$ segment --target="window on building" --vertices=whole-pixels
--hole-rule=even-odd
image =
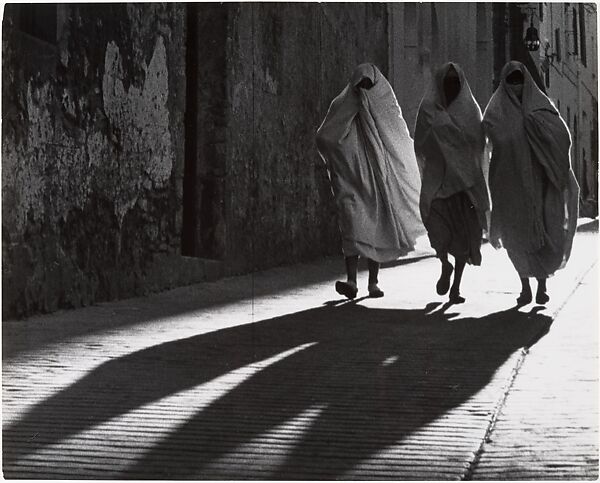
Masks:
[[[559,63],[561,60],[561,48],[560,29],[556,27],[555,32],[555,47],[556,59]]]
[[[571,124],[571,117],[570,108],[571,107],[567,106],[567,125],[569,128],[570,130]]]
[[[18,25],[20,30],[32,36],[49,43],[56,44],[57,38],[57,4],[43,3],[32,4],[30,3],[19,5],[19,18]]]
[[[544,3],[540,2],[538,5],[538,11],[539,21],[542,22],[543,22],[544,14]]]
[[[546,88],[549,88],[550,86],[550,69],[549,67],[544,71],[545,83]]]
[[[573,42],[573,54],[575,55],[579,55],[579,33],[577,15],[577,10],[574,8],[572,8],[572,20]]]
[[[582,2],[579,5],[579,23],[580,45],[580,58],[583,65],[587,67],[587,53],[586,48],[587,46],[585,22],[586,18],[585,11],[585,6]]]

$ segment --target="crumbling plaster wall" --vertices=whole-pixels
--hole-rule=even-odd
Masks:
[[[3,240],[3,316],[17,316],[141,293],[149,287],[145,281],[158,254],[178,254],[180,244],[183,152],[183,117],[185,97],[184,70],[185,8],[177,4],[59,4],[61,25],[56,45],[47,44],[19,31],[15,10],[6,9],[3,24],[2,228]]]
[[[342,253],[336,213],[325,167],[317,152],[314,138],[332,100],[344,87],[355,66],[363,62],[374,62],[386,74],[388,67],[387,8],[386,4],[243,3],[230,5],[227,53],[228,64],[227,90],[229,118],[227,129],[227,230],[228,266],[230,271],[244,271],[315,258],[322,255]]]
[[[62,24],[56,46],[44,44],[19,32],[8,9],[3,22],[3,131],[2,136],[3,316],[19,316],[168,288],[164,281],[196,278],[191,259],[181,259],[186,93],[186,12],[191,10],[184,4],[60,4]],[[208,19],[198,18],[200,48],[225,50],[207,63],[198,57],[198,161],[195,200],[201,219],[189,227],[231,274],[342,253],[336,214],[324,164],[317,153],[314,137],[332,99],[342,90],[356,64],[374,61],[385,74],[388,70],[387,6],[382,4],[223,3],[224,16],[212,9]],[[209,15],[201,3],[197,15]],[[200,205],[210,203],[208,212]]]

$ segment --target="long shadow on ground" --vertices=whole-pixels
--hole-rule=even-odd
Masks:
[[[4,469],[6,478],[19,477],[15,462],[32,453],[133,409],[211,380],[250,363],[263,360],[305,344],[312,344],[270,365],[231,390],[169,434],[119,477],[124,478],[222,478],[212,465],[233,450],[311,408],[320,407],[320,412],[295,442],[293,450],[266,473],[253,473],[252,460],[236,475],[226,474],[230,478],[330,479],[339,478],[360,463],[469,399],[486,385],[497,370],[515,350],[531,345],[548,330],[552,319],[536,312],[524,313],[511,309],[483,317],[452,320],[452,315],[441,311],[431,312],[436,303],[419,310],[394,310],[372,309],[353,304],[327,306],[157,345],[102,364],[72,385],[41,402],[3,432]],[[49,464],[60,468],[61,459]]]
[[[171,291],[155,294],[150,297],[109,303],[47,315],[41,320],[37,317],[16,321],[4,321],[2,325],[2,361],[7,361],[25,351],[35,350],[50,344],[70,340],[77,337],[118,328],[138,325],[157,319],[170,318],[245,300],[249,303],[254,298],[267,296],[345,276],[343,260],[328,258],[320,262],[295,266],[291,277],[290,267],[282,267],[217,281],[177,288]],[[384,266],[393,267],[409,265],[420,261],[430,256],[421,256],[399,259]],[[365,261],[361,260],[358,271],[363,271],[367,269]],[[278,272],[285,272],[278,276]]]

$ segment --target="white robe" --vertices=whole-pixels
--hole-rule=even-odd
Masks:
[[[447,198],[457,193],[465,192],[477,212],[481,228],[487,229],[486,214],[489,210],[489,195],[484,175],[488,168],[488,159],[484,156],[485,144],[485,137],[481,123],[482,119],[481,111],[473,96],[463,71],[456,63],[447,63],[437,70],[430,88],[423,98],[419,107],[415,132],[415,148],[417,159],[423,172],[422,188],[420,202],[422,220],[427,220],[431,203],[435,198]],[[454,67],[459,76],[460,90],[456,98],[448,106],[445,97],[443,83],[450,66]]]
[[[571,139],[567,126],[552,103],[538,87],[525,67],[520,62],[512,61],[505,65],[501,73],[501,82],[491,99],[484,113],[483,126],[492,143],[492,156],[489,176],[492,199],[491,236],[501,240],[521,277],[547,277],[566,264],[570,254],[578,216],[578,186],[571,167],[570,156]],[[507,85],[506,78],[515,71],[520,71],[524,78],[521,102]]]
[[[425,232],[418,210],[418,200],[421,182],[413,149],[413,142],[390,84],[374,64],[362,64],[355,70],[351,81],[333,101],[316,137],[318,150],[327,167],[338,211],[344,254],[348,256],[361,255],[379,262],[391,261],[413,250],[417,238]],[[374,84],[369,90],[356,87],[366,77]]]

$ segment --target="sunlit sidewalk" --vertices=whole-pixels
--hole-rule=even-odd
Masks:
[[[535,479],[598,479],[598,271],[590,270],[554,321],[548,334],[532,347],[518,368],[505,400],[499,410],[495,424],[482,450],[473,479],[507,479],[512,480]]]
[[[484,245],[482,267],[466,267],[462,291],[466,304],[450,306],[434,292],[439,262],[430,256],[412,257],[382,270],[380,278],[384,299],[366,299],[366,272],[361,277],[359,297],[354,303],[341,300],[333,285],[344,269],[342,258],[177,289],[157,295],[3,323],[3,466],[5,478],[330,479],[334,478],[449,479],[514,477],[597,477],[597,448],[588,442],[597,439],[597,304],[584,304],[597,286],[597,224],[582,223],[569,265],[549,281],[550,304],[514,309],[520,285],[505,253]],[[542,460],[535,451],[548,451],[551,440],[567,437],[577,431],[580,439],[571,439],[570,451]],[[584,419],[564,418],[565,425],[539,408],[550,399],[558,415],[587,411]],[[535,417],[535,437],[525,438],[512,423]],[[574,377],[566,377],[555,390],[543,382],[545,377],[568,374],[572,365]],[[528,465],[527,454],[539,464],[527,474],[516,471]],[[578,397],[569,398],[561,386]]]

